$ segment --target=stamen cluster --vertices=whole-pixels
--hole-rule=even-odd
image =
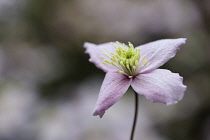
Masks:
[[[134,46],[129,42],[128,46],[127,47],[124,43],[123,46],[118,42],[117,41],[118,46],[116,46],[113,44],[116,49],[116,53],[109,52],[105,49],[108,53],[102,53],[107,57],[101,57],[105,60],[101,63],[107,64],[106,65],[110,64],[116,67],[117,67],[117,71],[120,73],[126,74],[129,78],[131,78],[137,74],[138,74],[138,69],[140,57],[140,49],[134,49]]]

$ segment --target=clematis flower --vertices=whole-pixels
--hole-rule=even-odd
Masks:
[[[186,87],[183,83],[183,78],[177,73],[172,73],[171,71],[164,69],[157,69],[173,57],[180,48],[187,40],[183,38],[178,39],[166,39],[155,41],[135,48],[130,42],[127,47],[127,45],[118,42],[114,43],[108,43],[97,45],[90,43],[85,42],[84,47],[86,48],[86,52],[90,55],[89,61],[95,64],[99,68],[106,72],[106,75],[102,84],[96,105],[93,114],[94,116],[98,115],[102,117],[107,109],[117,102],[125,93],[131,84],[132,87],[138,94],[143,95],[149,100],[153,102],[157,102],[169,105],[175,104],[182,99],[185,91]]]

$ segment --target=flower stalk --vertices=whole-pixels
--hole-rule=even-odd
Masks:
[[[133,140],[136,126],[137,121],[138,117],[139,103],[138,95],[134,90],[135,102],[135,107],[134,118],[132,128],[130,139],[131,140]]]

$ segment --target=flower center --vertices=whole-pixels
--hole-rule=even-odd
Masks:
[[[128,48],[124,43],[123,46],[118,42],[117,41],[118,46],[117,46],[113,44],[116,49],[115,52],[117,53],[109,52],[105,49],[103,49],[109,53],[102,53],[106,56],[104,57],[100,57],[104,59],[105,60],[101,63],[108,65],[110,64],[116,67],[117,67],[117,71],[120,73],[126,74],[129,78],[131,78],[137,74],[138,74],[139,70],[138,68],[139,68],[140,53],[140,49],[134,49],[134,46],[129,41]],[[145,60],[146,62],[146,57]],[[142,63],[143,65],[143,62]]]

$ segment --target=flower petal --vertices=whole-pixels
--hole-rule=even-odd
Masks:
[[[185,44],[186,40],[185,38],[181,38],[179,39],[165,39],[156,41],[143,45],[137,47],[135,47],[140,49],[141,57],[142,59],[145,55],[146,56],[146,60],[151,64],[148,66],[143,67],[140,69],[140,73],[146,73],[150,71],[154,70],[159,67],[163,65],[165,63],[170,59],[174,57],[177,51],[180,49],[181,45]]]
[[[143,95],[149,100],[153,102],[157,102],[166,104],[167,105],[175,104],[176,103],[183,98],[184,93],[186,89],[186,86],[181,82],[183,82],[183,78],[178,75],[180,74],[176,73],[172,73],[171,71],[163,69],[156,69],[150,73],[144,74],[140,74],[135,77],[132,82],[131,85],[135,91],[139,94]]]
[[[93,113],[94,116],[98,115],[101,117],[103,116],[106,110],[114,104],[122,97],[129,87],[131,83],[132,79],[129,78],[123,74],[116,72],[108,72],[106,75],[101,88],[100,91],[99,96],[97,101],[96,106]]]
[[[102,63],[104,61],[101,57],[102,55],[102,57],[106,56],[102,53],[106,53],[110,52],[115,53],[115,48],[112,44],[111,42],[98,45],[91,43],[85,42],[84,44],[84,48],[86,48],[86,54],[87,52],[90,56],[90,57],[89,61],[95,64],[96,66],[97,67],[101,69],[105,72],[116,70],[116,68],[115,67],[111,65],[107,65]],[[115,42],[114,44],[116,44]]]

